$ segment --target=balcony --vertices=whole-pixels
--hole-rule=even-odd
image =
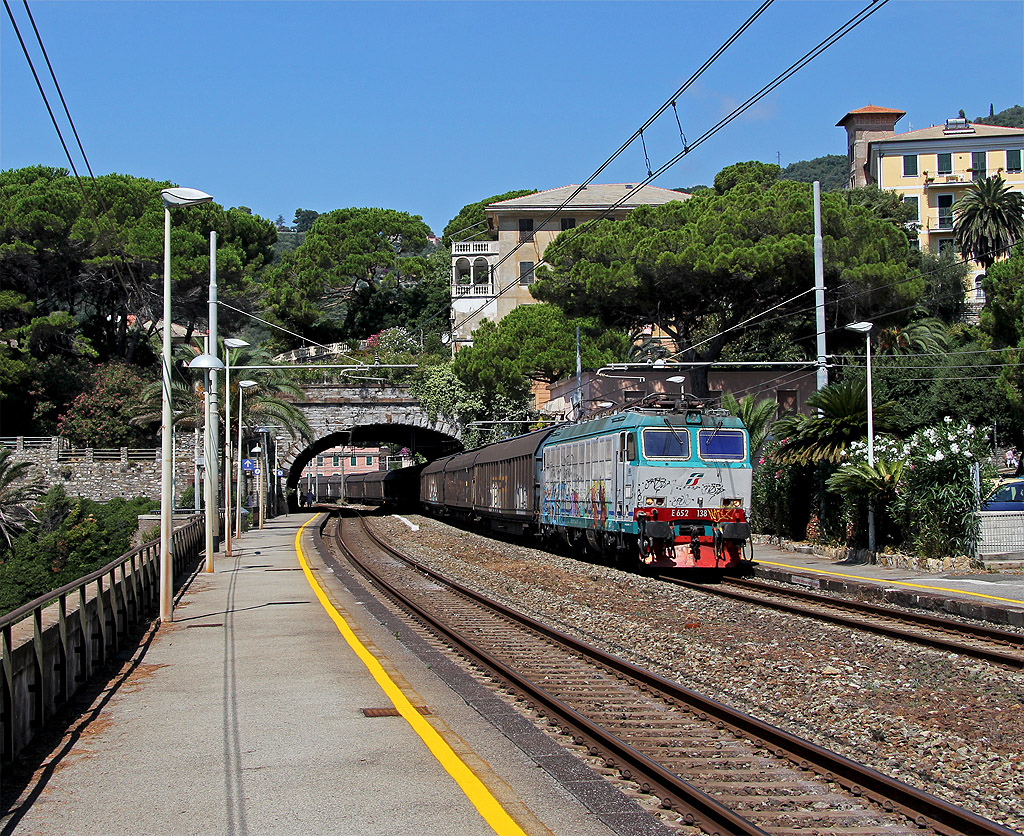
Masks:
[[[954,174],[941,174],[934,178],[926,178],[925,187],[929,189],[942,188],[947,188],[953,186],[966,186],[970,185],[970,180],[966,179],[964,175]]]
[[[498,253],[498,241],[474,241],[452,242],[452,255],[492,255]]]
[[[452,293],[453,297],[487,297],[495,295],[494,287],[493,283],[484,283],[470,284],[455,284],[452,288]]]
[[[931,232],[950,232],[954,231],[954,218],[952,213],[941,213],[937,216],[930,216],[927,222],[926,231]]]

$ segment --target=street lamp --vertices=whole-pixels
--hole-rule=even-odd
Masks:
[[[171,621],[173,617],[173,568],[171,560],[172,520],[173,506],[173,466],[171,376],[171,323],[172,317],[170,257],[171,207],[187,207],[212,202],[212,196],[198,190],[187,188],[171,188],[160,191],[164,206],[163,342],[162,347],[162,400],[161,455],[162,459],[161,482],[160,621]]]
[[[225,496],[225,553],[227,557],[231,557],[232,517],[231,486],[231,420],[230,409],[231,405],[230,390],[231,350],[249,346],[248,342],[239,338],[227,338],[223,341],[225,348],[225,427],[224,450]]]
[[[213,354],[203,353],[189,362],[189,369],[202,369],[204,374],[204,456],[205,462],[204,501],[206,508],[206,572],[214,572],[215,533],[217,513],[217,474],[216,459],[219,453],[214,442],[213,425],[220,417],[213,415],[214,400],[211,391],[211,371],[225,368],[224,363]]]
[[[239,405],[238,428],[238,444],[237,485],[238,497],[236,517],[236,536],[240,537],[241,533],[241,521],[242,499],[241,495],[243,482],[242,471],[242,431],[243,427],[242,412],[242,399],[245,390],[257,386],[259,382],[251,380],[244,380],[239,382]]]
[[[845,325],[846,330],[865,334],[866,340],[866,364],[868,459],[869,466],[873,468],[874,464],[873,415],[873,401],[870,334],[874,324],[865,320]],[[868,518],[868,544],[869,550],[873,555],[875,551],[875,532],[874,503],[873,499],[869,499]]]

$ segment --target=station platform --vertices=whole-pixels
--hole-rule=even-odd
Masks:
[[[793,584],[807,588],[850,593],[868,601],[933,610],[936,614],[957,615],[1009,627],[1024,628],[1024,569],[932,574],[922,571],[847,560],[838,560],[814,554],[785,550],[773,545],[754,544],[754,576]]]
[[[442,836],[601,836],[666,833],[662,824],[483,688],[457,694],[443,656],[430,667],[397,640],[398,626],[384,627],[338,578],[344,570],[326,565],[312,538],[319,516],[304,512],[278,518],[234,541],[232,557],[218,556],[213,574],[199,570],[178,593],[173,621],[153,628],[124,666],[80,713],[63,739],[46,741],[20,776],[6,772],[0,833],[10,836],[63,833],[180,836],[277,836],[407,834]]]

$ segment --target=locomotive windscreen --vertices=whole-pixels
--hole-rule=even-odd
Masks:
[[[700,456],[703,460],[718,461],[744,461],[746,457],[745,436],[741,430],[731,429],[701,429],[699,433],[699,448]]]
[[[649,459],[690,459],[689,434],[685,428],[677,431],[645,428],[642,432],[644,456]]]

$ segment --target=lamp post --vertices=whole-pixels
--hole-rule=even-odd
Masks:
[[[171,397],[171,323],[172,317],[170,257],[171,207],[187,207],[212,202],[212,196],[198,190],[187,188],[171,188],[160,191],[164,206],[163,340],[162,345],[161,488],[160,621],[171,621],[173,617],[173,572],[171,546],[172,534],[173,490],[172,402]]]
[[[846,330],[865,334],[866,340],[866,371],[867,405],[868,465],[874,467],[873,414],[873,400],[870,333],[874,324],[865,320],[845,325]],[[876,545],[875,536],[874,501],[869,498],[868,519],[868,543],[869,551],[874,554]]]
[[[258,385],[257,381],[249,380],[244,380],[239,382],[239,405],[238,428],[238,445],[237,483],[238,499],[236,517],[236,536],[241,536],[242,484],[242,428],[243,430],[242,401],[244,390],[254,387]]]
[[[231,405],[230,388],[230,349],[237,349],[249,346],[247,341],[237,338],[226,338],[224,342],[225,350],[225,425],[224,452],[225,496],[225,553],[226,557],[231,557],[232,519],[231,482],[231,420],[230,409]]]
[[[219,452],[215,443],[213,427],[218,418],[213,412],[214,399],[211,390],[212,371],[225,368],[223,362],[212,354],[204,353],[193,359],[189,364],[189,369],[202,369],[204,374],[204,460],[205,468],[204,491],[204,501],[206,508],[206,572],[214,572],[214,558],[217,510],[217,475],[216,460]]]

